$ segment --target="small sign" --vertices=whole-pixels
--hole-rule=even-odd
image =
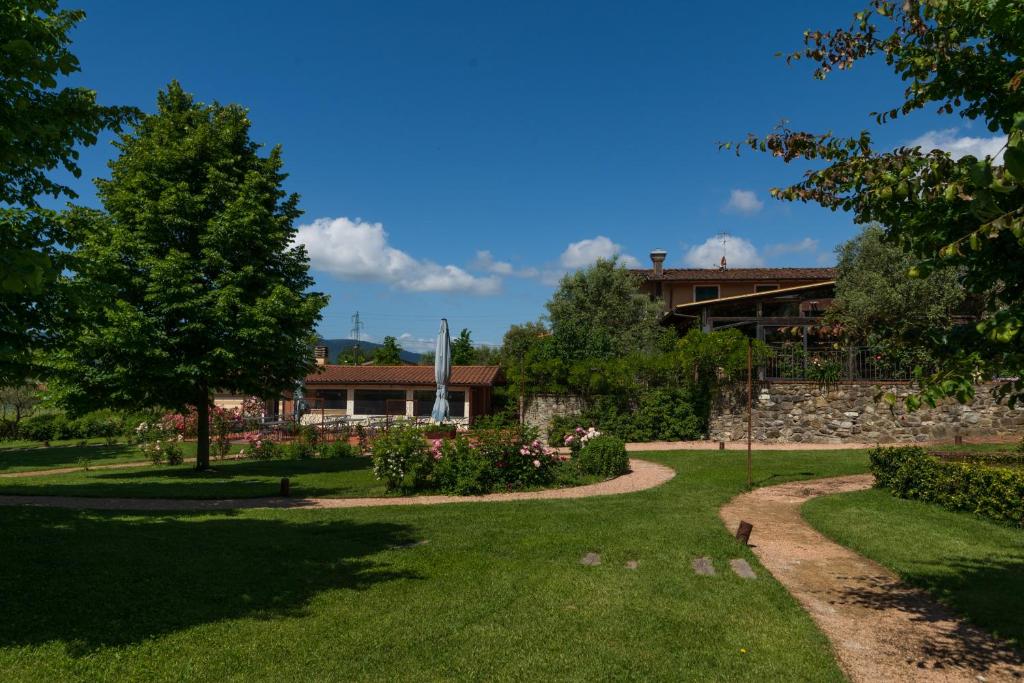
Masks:
[[[749,545],[749,539],[753,528],[751,523],[745,521],[741,521],[736,534],[736,538],[741,541],[745,545]]]

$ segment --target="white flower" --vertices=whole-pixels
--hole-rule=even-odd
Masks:
[[[535,459],[534,461],[533,459],[533,465],[536,467],[534,468],[538,468],[542,465],[541,464],[540,460]]]

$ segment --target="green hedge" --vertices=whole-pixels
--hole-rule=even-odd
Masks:
[[[975,513],[999,521],[1024,527],[1024,471],[990,466],[968,462],[945,462],[918,447],[877,447],[868,452],[877,487],[890,489],[894,496],[937,504],[949,510]]]
[[[624,442],[617,437],[610,435],[601,435],[591,439],[581,448],[575,451],[573,458],[581,473],[591,475],[599,475],[611,477],[622,475],[629,471],[629,461]]]
[[[8,438],[17,438],[34,441],[68,440],[104,437],[109,438],[133,436],[135,428],[141,421],[153,420],[155,412],[139,412],[133,413],[104,409],[83,414],[74,418],[61,412],[52,412],[38,413],[22,420],[15,433],[10,434]]]

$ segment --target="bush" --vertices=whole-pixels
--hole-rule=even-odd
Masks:
[[[337,440],[330,442],[322,442],[318,448],[318,455],[322,458],[335,458],[354,457],[358,454],[357,449],[346,440]]]
[[[414,488],[424,485],[434,461],[429,452],[426,440],[421,430],[415,427],[400,425],[395,425],[374,439],[372,446],[373,467],[375,477],[384,482],[387,490],[392,491],[402,489],[410,477]]]
[[[612,477],[621,475],[629,471],[629,462],[624,442],[616,436],[604,434],[600,434],[591,438],[581,447],[574,450],[573,461],[581,473],[586,474]]]
[[[19,427],[19,438],[34,441],[50,441],[58,438],[59,429],[66,420],[63,413],[50,413],[35,414],[22,420]]]
[[[476,431],[473,435],[476,450],[493,466],[494,485],[506,489],[516,489],[550,484],[554,479],[555,468],[561,462],[556,453],[540,442],[534,429],[518,425],[514,427]]]
[[[869,452],[871,470],[879,488],[889,488],[894,496],[937,504],[949,510],[970,512],[1019,526],[1024,525],[1024,471],[987,466],[979,463],[961,462],[944,462],[918,447],[877,447]]]
[[[457,495],[474,495],[486,493],[492,490],[495,480],[493,464],[463,436],[456,439],[444,442],[435,442],[432,452],[435,461],[433,471],[433,481],[436,487],[442,491]]]
[[[647,390],[633,399],[623,396],[599,396],[591,400],[588,406],[578,416],[555,416],[549,426],[549,444],[561,445],[578,424],[594,426],[604,433],[613,435],[629,442],[692,440],[702,438],[706,431],[706,407],[700,397],[685,389],[663,389]]]
[[[283,453],[282,447],[268,437],[257,437],[254,439],[250,440],[249,447],[246,453],[249,457],[255,460],[262,461],[272,460],[282,457]]]

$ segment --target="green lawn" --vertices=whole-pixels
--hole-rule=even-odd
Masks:
[[[55,441],[48,448],[37,442],[14,441],[0,442],[0,474],[27,471],[80,466],[82,458],[88,459],[89,465],[104,465],[143,461],[147,459],[138,449],[135,444],[127,443],[106,444],[104,439],[88,439],[83,446],[81,440]],[[185,458],[194,458],[196,449],[195,442],[185,442],[181,444]],[[234,445],[231,451],[237,451],[239,447]]]
[[[926,589],[937,598],[978,625],[1021,646],[1024,641],[1024,530],[1003,526],[971,514],[953,512],[922,502],[895,498],[883,489],[815,498],[804,505],[803,514],[807,520],[826,535],[891,569],[909,583]]]
[[[195,498],[199,499],[264,497],[278,495],[281,478],[289,477],[292,496],[321,497],[367,497],[387,495],[383,485],[373,477],[371,460],[362,456],[330,459],[253,461],[211,460],[211,470],[197,472],[189,462],[179,466],[160,465],[134,468],[94,470],[43,476],[0,479],[0,494],[88,496],[92,497]]]
[[[37,442],[14,441],[0,442],[0,473],[78,466],[80,458],[89,458],[90,464],[113,464],[141,460],[145,459],[134,444],[119,443],[112,445],[106,445],[104,439],[88,439],[85,445],[79,445],[81,440],[63,441],[54,441],[48,448]],[[194,452],[194,444],[185,444],[192,449],[188,452]]]
[[[795,602],[722,527],[717,508],[743,489],[745,453],[715,451],[643,455],[676,468],[678,476],[663,486],[640,493],[587,499],[330,510],[255,510],[192,514],[89,512],[36,508],[0,508],[0,577],[5,615],[0,624],[0,680],[195,680],[200,681],[321,680],[773,680],[842,681],[826,640]],[[755,479],[761,484],[866,471],[866,452],[754,453]],[[750,582],[729,573],[727,559],[745,557],[759,574]],[[711,556],[719,575],[699,578],[689,569],[692,558]],[[601,554],[601,566],[581,566],[578,559],[590,550]],[[639,570],[624,569],[626,560],[639,560]]]

